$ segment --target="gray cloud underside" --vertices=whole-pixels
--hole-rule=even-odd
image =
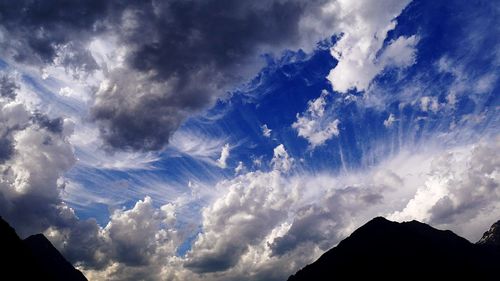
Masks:
[[[295,48],[311,44],[323,36],[325,26],[330,26],[335,17],[325,17],[321,8],[327,1],[321,0],[307,1],[297,0],[277,1],[177,1],[0,1],[1,30],[5,35],[2,44],[6,47],[3,55],[11,58],[18,62],[41,66],[52,63],[56,60],[77,76],[94,71],[100,67],[104,70],[109,86],[98,93],[91,111],[92,118],[98,123],[102,134],[109,147],[125,150],[160,150],[186,117],[212,104],[214,100],[236,85],[248,79],[258,71],[262,62],[258,56],[264,52],[276,53],[285,48]],[[97,64],[88,48],[91,41],[98,36],[116,36],[120,45],[126,47],[125,65],[118,69],[109,69],[104,65]]]

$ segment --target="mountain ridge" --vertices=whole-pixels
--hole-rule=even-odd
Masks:
[[[69,263],[43,234],[36,234],[29,237],[24,240],[20,239],[13,228],[0,216],[0,249],[3,249],[0,253],[0,272],[1,270],[0,280],[4,280],[4,278],[10,278],[7,280],[22,280],[75,281],[87,281],[86,277]]]
[[[495,270],[500,262],[500,251],[496,248],[472,243],[449,230],[439,230],[418,221],[412,221],[399,223],[390,221],[382,217],[378,217],[373,219],[353,232],[350,236],[343,240],[335,247],[324,253],[319,259],[303,268],[288,278],[289,281],[318,280],[340,280],[361,278],[369,275],[371,279],[380,278],[392,280],[398,280],[412,278],[431,278],[442,277],[447,279],[460,278],[464,276],[472,276],[484,280],[499,280]]]

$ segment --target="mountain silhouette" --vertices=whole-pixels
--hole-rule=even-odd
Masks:
[[[477,244],[485,246],[494,247],[500,247],[500,220],[499,220],[491,226],[491,228],[483,234],[483,236],[477,243]]]
[[[500,265],[500,253],[498,245],[493,244],[498,242],[500,224],[494,229],[490,229],[477,244],[472,243],[448,230],[438,230],[426,224],[415,221],[399,223],[390,221],[381,217],[377,217],[359,228],[335,247],[324,254],[316,261],[300,270],[295,274],[289,277],[288,281],[359,280],[399,280],[438,279],[448,280],[473,278],[468,280],[500,280],[498,269]]]
[[[31,236],[24,240],[20,239],[13,228],[4,220],[0,216],[0,280],[36,280],[59,281],[85,281],[87,280],[83,274],[72,266],[57,250],[43,234],[39,234]]]

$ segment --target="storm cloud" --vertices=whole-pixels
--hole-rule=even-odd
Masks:
[[[95,99],[91,111],[91,118],[97,122],[107,146],[112,149],[148,151],[161,149],[167,144],[173,133],[187,117],[209,106],[228,91],[251,78],[264,65],[263,53],[277,54],[288,48],[314,47],[314,42],[330,35],[335,16],[324,8],[328,1],[322,0],[307,1],[297,0],[256,2],[252,1],[109,1],[0,1],[2,41],[6,48],[3,55],[17,62],[41,66],[55,64],[62,65],[77,78],[101,68],[105,78],[95,95]],[[97,63],[92,54],[90,43],[103,36],[112,37],[121,48],[123,63],[116,65]]]

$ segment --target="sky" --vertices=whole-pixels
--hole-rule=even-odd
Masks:
[[[282,0],[256,1],[206,0],[124,1],[76,0],[18,1],[0,0],[0,214],[24,237],[41,232],[90,280],[283,280],[318,257],[376,215],[397,221],[419,220],[441,229],[449,229],[475,243],[500,215],[500,119],[500,3],[495,0],[355,0]]]

